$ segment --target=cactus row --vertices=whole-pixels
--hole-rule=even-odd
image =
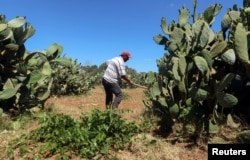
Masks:
[[[82,67],[71,59],[61,55],[64,47],[56,43],[50,45],[46,50],[40,51],[29,52],[26,50],[25,43],[27,39],[34,35],[35,29],[30,23],[26,22],[26,17],[17,17],[7,22],[5,15],[0,15],[0,107],[5,110],[12,108],[16,109],[19,111],[37,106],[43,107],[45,101],[49,98],[51,94],[62,94],[61,90],[66,88],[65,93],[74,93],[78,94],[83,93],[90,89],[93,84],[96,80],[95,77],[91,78],[85,76],[80,68]],[[63,77],[67,74],[67,78]],[[66,87],[62,87],[63,84]],[[80,70],[81,76],[79,73]]]
[[[223,113],[225,109],[231,110],[240,105],[242,101],[247,99],[240,89],[247,88],[250,75],[249,47],[248,43],[249,39],[248,32],[246,28],[248,21],[246,24],[246,10],[238,8],[235,4],[224,16],[221,22],[221,30],[216,33],[211,28],[215,20],[216,15],[221,11],[222,5],[216,4],[210,6],[199,16],[195,16],[197,1],[195,0],[194,7],[194,13],[191,17],[189,10],[185,7],[180,9],[178,22],[173,21],[168,25],[165,17],[161,18],[161,28],[164,34],[155,35],[153,38],[156,43],[163,46],[166,51],[167,51],[161,59],[157,60],[158,73],[150,72],[145,77],[147,84],[151,87],[144,102],[147,107],[154,109],[159,109],[173,119],[184,119],[189,115],[197,125],[197,120],[201,121],[203,127],[195,130],[203,130],[205,125],[207,125],[207,132],[214,133],[214,132],[212,124],[218,126],[224,117]],[[193,18],[193,23],[189,23],[192,16]],[[192,108],[197,108],[193,113]]]

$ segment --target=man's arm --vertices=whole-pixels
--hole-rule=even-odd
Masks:
[[[106,70],[109,64],[110,60],[107,60],[104,65],[104,69]]]
[[[131,85],[134,85],[134,82],[129,79],[126,75],[122,75],[124,76],[121,76],[121,78]]]

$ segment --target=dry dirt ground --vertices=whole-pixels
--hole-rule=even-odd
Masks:
[[[187,144],[183,143],[171,144],[167,142],[163,138],[155,137],[149,134],[145,134],[144,136],[140,135],[133,140],[137,141],[132,145],[132,151],[125,150],[115,154],[117,154],[118,159],[125,160],[136,160],[140,159],[151,160],[207,160],[207,151],[197,148],[198,147],[189,148]],[[46,105],[55,108],[55,112],[60,113],[69,114],[79,118],[82,112],[89,112],[96,107],[104,111],[105,107],[104,103],[105,101],[105,94],[102,86],[98,86],[91,90],[91,91],[88,95],[76,96],[56,97],[52,98],[47,101]],[[128,120],[137,121],[141,118],[143,113],[146,109],[142,101],[144,97],[144,89],[140,88],[135,89],[123,89],[124,98],[119,106],[119,110],[120,109],[130,110],[132,112],[126,112],[121,115]],[[153,139],[156,139],[156,145],[151,146],[146,143]]]
[[[184,143],[178,143],[172,144],[168,142],[165,138],[152,135],[154,134],[146,133],[145,134],[141,134],[134,137],[129,150],[122,150],[116,153],[110,153],[113,155],[119,160],[142,160],[140,159],[149,160],[207,160],[207,151],[199,148],[195,147],[190,148],[188,144]],[[93,108],[98,108],[101,110],[105,110],[105,94],[102,86],[98,86],[93,89],[86,95],[76,96],[72,96],[52,97],[46,101],[46,107],[51,109],[57,113],[61,113],[71,115],[74,117],[79,118],[83,112],[90,112]],[[121,115],[128,120],[139,122],[140,118],[142,118],[142,115],[146,109],[142,101],[144,97],[144,89],[140,88],[134,89],[123,89],[124,97],[118,109],[130,110],[130,112],[126,112]],[[17,138],[20,134],[17,130],[12,132],[4,132],[0,133],[0,160],[1,158],[1,152],[3,152],[3,148],[8,144],[9,139],[13,139]],[[25,127],[25,132],[30,132],[28,131],[36,128],[36,124],[32,124],[26,129]],[[155,142],[152,146],[150,143],[153,140]],[[74,158],[74,160],[78,160],[78,158]],[[53,160],[53,158],[49,159]]]

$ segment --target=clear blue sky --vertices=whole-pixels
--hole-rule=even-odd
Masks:
[[[36,34],[26,41],[25,46],[30,52],[38,50],[43,50],[53,43],[58,43],[64,46],[63,54],[76,60],[83,65],[99,65],[109,59],[119,55],[123,50],[127,50],[131,52],[133,58],[126,63],[127,66],[135,69],[139,72],[157,71],[156,60],[161,58],[165,52],[164,48],[153,41],[153,36],[162,33],[160,26],[161,17],[166,17],[168,23],[173,20],[178,21],[178,10],[184,6],[190,9],[191,14],[193,11],[193,0],[1,0],[0,5],[0,14],[4,14],[7,20],[11,20],[17,16],[26,16],[27,20],[36,28]],[[214,31],[219,31],[221,18],[225,13],[227,9],[231,7],[236,3],[240,7],[242,7],[243,0],[198,0],[198,13],[201,13],[206,8],[212,4],[218,3],[223,6],[222,10],[216,18],[216,22],[213,26]]]

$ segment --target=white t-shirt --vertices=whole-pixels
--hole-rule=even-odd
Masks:
[[[120,81],[121,76],[126,75],[125,64],[123,58],[120,56],[109,60],[106,62],[107,66],[107,67],[104,73],[103,78],[107,81],[111,83],[117,83],[119,79]]]

